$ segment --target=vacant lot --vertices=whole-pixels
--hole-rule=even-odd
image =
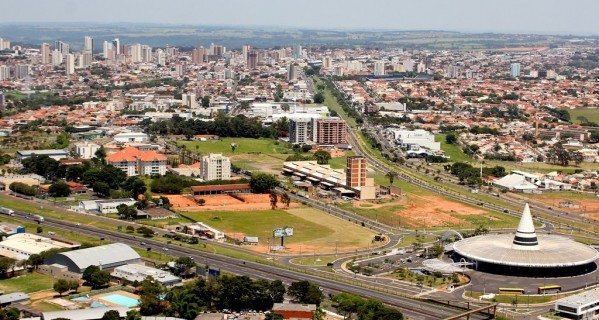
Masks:
[[[198,152],[203,154],[214,153],[222,153],[228,156],[239,154],[248,153],[278,154],[285,153],[289,150],[286,144],[277,141],[273,139],[259,138],[261,139],[245,138],[222,138],[218,140],[202,141],[176,141],[179,146],[184,146],[192,152]],[[231,144],[237,144],[237,148],[233,151]]]
[[[250,236],[259,236],[260,245],[252,248],[265,253],[268,243],[279,245],[280,239],[272,239],[274,229],[287,226],[294,228],[294,236],[285,239],[286,253],[292,253],[329,252],[334,252],[336,244],[339,252],[368,247],[375,233],[349,222],[330,216],[325,213],[309,208],[299,208],[286,210],[243,211],[189,212],[182,213],[194,220],[203,222],[234,236],[239,236],[236,232]]]
[[[481,207],[467,205],[428,193],[424,194],[415,194],[411,193],[401,197],[384,201],[363,201],[343,204],[342,206],[359,214],[389,225],[416,228],[472,228],[480,225],[490,227],[515,227],[518,222],[516,218],[498,213],[488,211]]]
[[[577,117],[585,117],[588,121],[592,122],[599,123],[599,109],[597,108],[582,108],[578,109],[568,110],[571,120],[576,123],[580,123],[580,121]]]
[[[589,194],[583,194],[575,192],[545,192],[541,194],[522,194],[525,196],[532,199],[557,208],[564,211],[582,214],[592,219],[599,220],[599,197]]]

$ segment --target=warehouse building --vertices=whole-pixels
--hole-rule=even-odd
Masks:
[[[54,264],[66,266],[69,272],[82,273],[87,267],[93,265],[98,266],[103,269],[113,269],[123,265],[141,263],[141,258],[139,254],[126,244],[118,243],[105,245],[55,254],[46,259],[45,264],[51,265]]]
[[[63,242],[33,234],[27,233],[16,233],[0,243],[0,256],[2,256],[14,259],[18,261],[27,260],[32,255],[41,253],[53,249],[71,249],[80,246],[78,244]]]

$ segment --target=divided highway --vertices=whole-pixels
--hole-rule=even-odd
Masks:
[[[59,219],[46,218],[43,224],[59,229],[74,233],[83,233],[87,235],[127,244],[131,246],[145,249],[150,247],[152,251],[161,252],[173,256],[190,256],[200,265],[204,264],[233,274],[242,275],[270,280],[280,280],[287,284],[295,281],[308,280],[322,287],[326,293],[346,292],[369,298],[377,299],[390,306],[395,307],[400,310],[410,319],[443,319],[460,313],[464,309],[459,309],[427,303],[423,301],[402,297],[390,292],[384,292],[324,278],[309,274],[284,269],[276,267],[208,253],[189,248],[166,244],[156,240],[139,237],[135,235],[101,229],[84,225],[80,225]],[[14,219],[26,221],[31,218],[31,214],[20,211],[15,211]],[[478,314],[470,317],[476,319],[487,319],[486,315]]]

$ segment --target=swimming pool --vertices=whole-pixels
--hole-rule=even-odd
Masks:
[[[136,306],[139,305],[139,300],[134,298],[129,297],[121,294],[110,294],[112,295],[108,295],[99,297],[100,300],[108,301],[108,302],[123,306],[130,307]]]

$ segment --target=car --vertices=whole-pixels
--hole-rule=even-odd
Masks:
[[[169,249],[165,247],[161,248],[165,251],[168,251]]]
[[[140,242],[140,245],[146,245],[146,243],[144,242]]]
[[[330,262],[325,265],[328,267],[333,267],[334,265],[334,263]]]

